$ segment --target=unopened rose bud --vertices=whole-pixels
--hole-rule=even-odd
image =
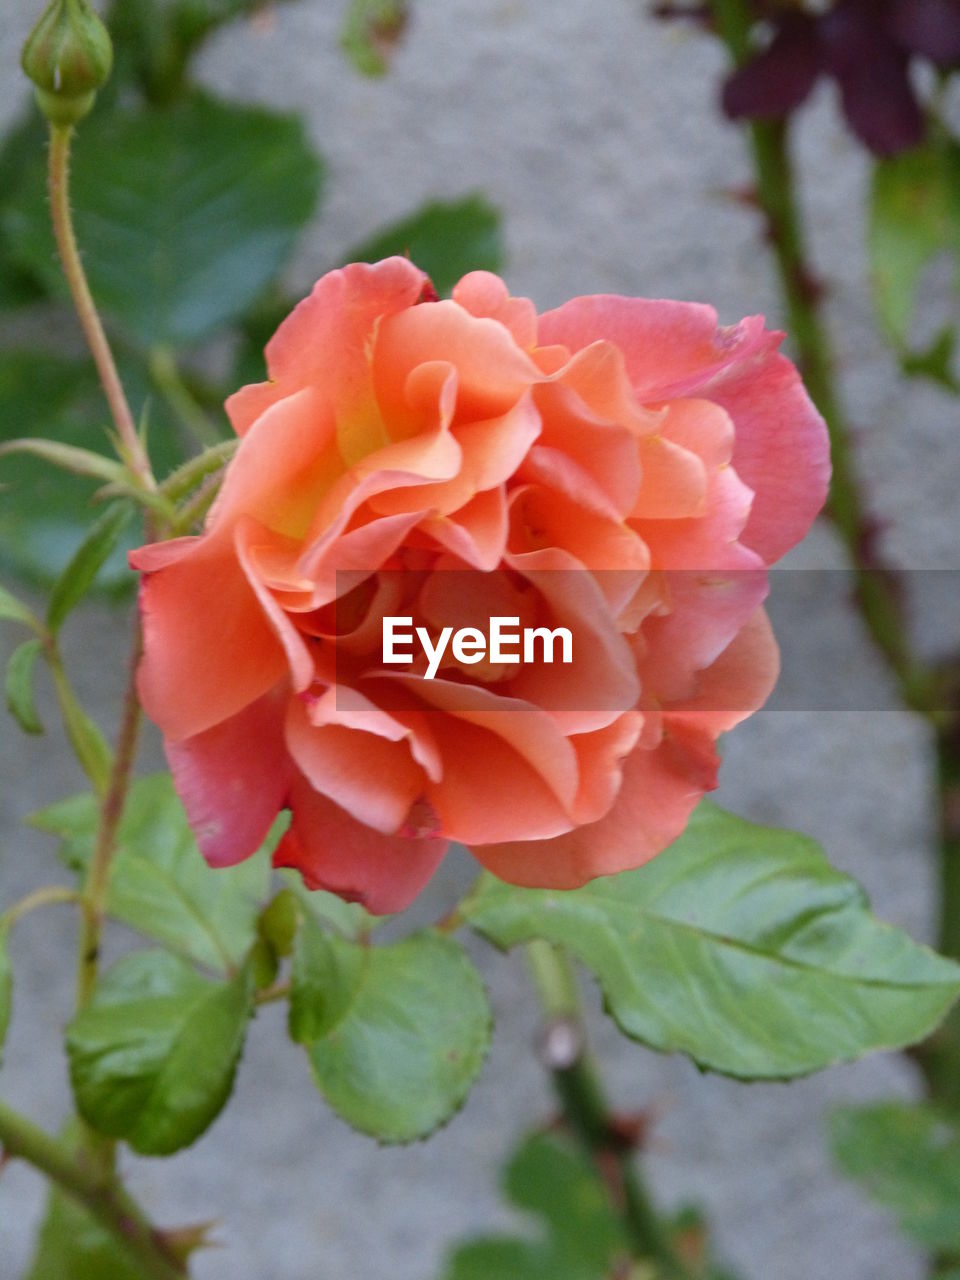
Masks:
[[[97,90],[106,82],[112,66],[113,54],[110,36],[104,24],[86,0],[52,0],[27,39],[21,57],[22,68],[35,85],[37,101],[43,114],[54,124],[68,126],[82,119],[92,107]]]

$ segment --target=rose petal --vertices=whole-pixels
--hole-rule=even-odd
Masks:
[[[752,361],[731,365],[702,388],[703,393],[726,410],[734,424],[735,438],[732,465],[740,479],[754,492],[750,516],[739,539],[771,565],[804,537],[827,496],[831,471],[826,424],[810,399],[793,364],[779,353],[768,352]]]
[[[619,715],[636,705],[641,690],[632,651],[610,614],[598,582],[570,556],[559,549],[550,549],[507,557],[507,563],[534,586],[549,608],[548,628],[565,627],[572,633],[572,662],[528,663],[521,668],[512,686],[515,696],[547,709],[568,734],[603,728]]]
[[[405,258],[394,257],[372,265],[356,263],[322,276],[309,296],[294,309],[267,344],[266,353],[269,381],[244,388],[226,400],[226,410],[238,435],[244,435],[265,410],[279,400],[307,386],[323,388],[328,403],[342,409],[361,394],[364,383],[368,381],[366,342],[378,320],[415,303],[428,277]]]
[[[562,343],[575,352],[598,340],[607,339],[622,351],[628,376],[640,403],[658,402],[682,395],[694,394],[705,381],[729,365],[779,345],[779,335],[765,332],[762,317],[750,317],[731,327],[718,327],[716,310],[704,304],[603,295],[593,295],[575,299],[540,317],[539,338],[543,343]]]
[[[574,754],[568,746],[571,780],[566,803],[561,802],[545,775],[558,772],[545,758],[536,759],[532,725],[522,724],[528,718],[522,711],[506,710],[491,713],[486,724],[478,724],[463,714],[438,716],[431,722],[444,762],[444,775],[438,783],[428,785],[426,794],[448,838],[468,844],[503,839],[509,836],[543,837],[569,830],[572,821],[567,807],[575,800],[577,771]],[[436,687],[441,681],[433,680],[430,685]]]
[[[166,752],[176,788],[201,851],[212,867],[232,866],[253,854],[261,846],[276,816],[284,808],[292,769],[282,733],[288,692],[281,686],[244,708],[241,712],[201,733],[179,742],[166,742]]]
[[[425,794],[426,773],[413,759],[405,739],[407,731],[397,725],[395,738],[384,736],[382,720],[372,720],[368,731],[328,722],[319,726],[311,723],[308,706],[298,699],[291,699],[289,705],[286,726],[286,742],[292,758],[313,788],[334,801],[358,821],[389,836],[398,832],[415,802]]]
[[[147,714],[161,727],[168,742],[193,737],[255,702],[287,674],[284,651],[236,557],[228,539],[209,537],[178,545],[182,553],[164,567],[144,574],[140,589],[140,607],[144,636],[144,654],[138,670],[138,693]],[[134,567],[158,562],[150,547],[131,554]]]
[[[623,350],[629,375],[642,401],[661,402],[672,398],[698,396],[714,401],[729,412],[735,431],[733,467],[755,495],[750,521],[741,539],[771,564],[803,537],[824,502],[830,473],[826,426],[804,389],[794,366],[776,351],[781,335],[765,331],[761,317],[751,317],[730,328],[718,328],[714,308],[696,304],[598,296],[575,300],[541,317],[540,339],[565,342],[576,350],[606,333]]]
[[[308,888],[328,890],[352,901],[360,902],[373,914],[387,914],[404,910],[432,877],[448,846],[446,838],[386,836],[357,821],[327,797],[317,793],[301,775],[294,777],[288,797],[292,813],[291,826],[274,853],[274,866],[291,867],[300,871]]]
[[[392,423],[402,423],[411,415],[406,389],[409,375],[421,364],[446,361],[456,369],[458,379],[457,419],[464,422],[489,419],[507,412],[542,375],[504,327],[496,321],[475,318],[451,301],[442,301],[426,306],[415,307],[385,319],[379,328],[373,355],[373,377],[377,397],[384,418]]]
[[[662,851],[683,832],[691,812],[706,791],[715,788],[718,760],[710,736],[679,726],[654,750],[635,749],[623,764],[623,780],[612,808],[603,818],[549,840],[513,840],[495,844],[471,844],[471,852],[489,870],[507,882],[522,886],[562,889],[575,888],[596,877],[635,868]]]
[[[517,345],[527,351],[535,345],[537,319],[534,305],[529,299],[521,297],[511,297],[504,282],[495,274],[484,271],[475,271],[465,275],[453,289],[452,294],[453,301],[474,316],[480,318],[484,317],[498,321],[508,329]]]
[[[744,624],[726,648],[710,666],[698,674],[695,694],[688,699],[672,703],[664,719],[668,724],[687,720],[713,735],[729,730],[763,706],[775,686],[780,670],[779,651],[766,611],[761,608]]]
[[[508,527],[507,506],[504,492],[500,487],[477,494],[471,501],[447,517],[428,518],[422,521],[420,529],[475,570],[489,572],[495,570],[503,557],[507,541]]]
[[[342,469],[336,448],[334,421],[320,394],[314,388],[304,388],[268,408],[246,434],[229,466],[224,481],[206,522],[208,533],[224,528],[242,516],[250,516],[280,533],[293,537],[303,537],[309,528],[316,507]]]

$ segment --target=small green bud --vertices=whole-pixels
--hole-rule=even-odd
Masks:
[[[285,888],[278,893],[261,913],[258,924],[259,935],[271,948],[277,957],[288,957],[292,952],[296,934],[300,924],[301,913],[297,897],[291,889]]]
[[[28,37],[21,56],[22,69],[35,85],[36,98],[43,114],[55,125],[69,126],[82,119],[92,107],[97,90],[106,82],[112,66],[113,54],[110,36],[104,24],[86,0],[50,0],[48,7]]]

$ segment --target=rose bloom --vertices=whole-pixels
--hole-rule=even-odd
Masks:
[[[413,263],[395,258],[330,272],[282,324],[266,349],[270,381],[241,389],[226,404],[239,444],[202,534],[143,547],[130,558],[143,575],[140,597],[145,640],[138,691],[163,733],[173,776],[201,850],[214,867],[237,863],[257,850],[280,811],[292,814],[273,861],[300,870],[305,881],[386,914],[407,906],[431,876],[450,841],[461,841],[495,875],[518,885],[565,888],[643,864],[678,837],[701,796],[717,784],[716,738],[764,703],[776,679],[779,654],[763,609],[768,567],[804,535],[825,498],[829,469],[826,429],[774,334],[756,317],[722,328],[707,305],[602,296],[578,298],[542,315],[488,272],[470,273],[443,302]],[[407,616],[435,637],[443,626],[488,628],[491,614],[572,631],[574,662],[459,663],[449,647],[433,680],[415,642],[412,666],[383,664],[382,616]]]

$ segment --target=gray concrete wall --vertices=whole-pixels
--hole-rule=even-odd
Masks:
[[[344,63],[335,45],[342,4],[305,0],[276,10],[268,26],[239,26],[212,45],[203,60],[204,79],[221,92],[304,112],[330,167],[327,203],[291,268],[291,283],[302,291],[355,241],[425,198],[482,189],[504,210],[511,286],[547,308],[574,294],[607,290],[713,301],[727,322],[760,310],[776,321],[780,311],[754,218],[723,194],[749,177],[741,139],[713,111],[721,57],[710,41],[651,21],[640,0],[418,0],[409,36],[387,80],[364,82]],[[283,1040],[280,1009],[265,1008],[253,1029],[233,1102],[211,1131],[183,1158],[131,1163],[132,1185],[164,1221],[221,1216],[223,1248],[198,1259],[199,1280],[433,1280],[445,1247],[459,1235],[505,1225],[494,1181],[503,1158],[524,1128],[549,1111],[546,1087],[529,1049],[537,1021],[522,962],[476,948],[499,1022],[492,1056],[466,1109],[427,1144],[386,1152],[346,1129],[313,1093],[302,1056]],[[877,1057],[793,1085],[748,1087],[700,1076],[684,1060],[661,1058],[620,1040],[597,1011],[594,1031],[619,1105],[662,1108],[650,1173],[665,1206],[699,1198],[713,1215],[719,1247],[747,1280],[920,1280],[923,1265],[881,1215],[832,1173],[823,1138],[822,1115],[833,1103],[912,1093],[915,1077],[902,1059]],[[762,713],[728,739],[720,800],[751,817],[806,829],[823,840],[834,863],[861,878],[882,916],[926,937],[932,908],[929,743],[922,727],[904,713],[868,709],[890,704],[889,691],[838,591],[814,615],[789,592],[777,607],[777,625],[792,655],[790,709]],[[817,267],[832,281],[831,316],[851,411],[861,428],[860,463],[885,518],[890,551],[909,568],[958,567],[960,470],[956,402],[927,387],[900,382],[875,334],[865,282],[862,219],[866,163],[838,124],[830,92],[822,92],[800,131],[800,158]],[[71,1004],[73,929],[66,914],[25,922],[16,938],[17,1009],[0,1085],[4,1094],[53,1127],[67,1104],[58,1036]],[[24,741],[5,719],[0,724],[0,891],[6,900],[57,873],[49,845],[15,827],[19,816],[78,787],[77,771],[53,740]],[[72,625],[69,650],[90,705],[111,716],[125,630],[117,616],[92,607]],[[0,1279],[14,1280],[24,1269],[40,1204],[38,1179],[14,1165],[0,1177]],[[36,7],[32,0],[5,0],[0,47],[0,125],[20,102],[16,52]],[[420,910],[437,915],[466,882],[470,868],[453,861],[437,877]],[[819,711],[825,680],[858,681],[857,711]],[[799,566],[840,564],[830,535],[820,529],[794,560]],[[939,310],[947,306],[947,273],[929,282]],[[928,647],[938,643],[933,627],[921,629]]]

